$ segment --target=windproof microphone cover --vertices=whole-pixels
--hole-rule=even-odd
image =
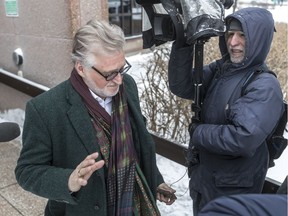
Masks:
[[[0,142],[7,142],[12,140],[16,138],[20,135],[20,128],[18,124],[13,122],[4,122],[0,123]]]

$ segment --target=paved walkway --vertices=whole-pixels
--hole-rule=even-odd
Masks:
[[[20,141],[14,140],[10,142],[0,142],[0,216],[44,216],[44,210],[46,203],[46,199],[36,196],[29,192],[25,191],[17,184],[14,173],[14,169],[19,155],[20,149]]]

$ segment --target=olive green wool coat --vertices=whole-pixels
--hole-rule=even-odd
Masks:
[[[93,127],[90,117],[80,96],[74,89],[68,80],[31,100],[27,103],[26,110],[23,134],[23,146],[15,170],[16,179],[22,188],[39,196],[47,198],[48,202],[45,211],[46,216],[64,215],[71,216],[93,216],[91,215],[103,216],[107,216],[107,205],[106,198],[107,194],[104,167],[96,171],[89,180],[87,185],[83,187],[76,193],[70,194],[68,188],[68,178],[77,165],[88,155],[95,152],[100,152],[100,148],[97,142],[95,129]],[[129,108],[129,112],[135,148],[140,162],[140,166],[144,174],[154,196],[156,196],[156,188],[159,184],[163,183],[163,179],[156,165],[155,146],[152,138],[146,128],[145,122],[140,109],[137,86],[131,76],[124,74],[123,83],[127,97],[127,101]],[[97,160],[104,159],[100,156]]]

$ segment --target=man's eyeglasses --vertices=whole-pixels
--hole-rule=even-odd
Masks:
[[[105,81],[110,81],[114,79],[118,74],[123,75],[128,72],[128,71],[131,67],[131,66],[127,60],[125,58],[126,65],[118,71],[111,72],[110,74],[106,75],[105,75],[98,70],[93,66],[91,68],[97,72],[99,74],[107,80]]]

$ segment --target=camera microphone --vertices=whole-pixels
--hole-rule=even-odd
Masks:
[[[2,122],[4,123],[0,123],[0,142],[7,142],[12,140],[16,138],[20,135],[20,128],[18,124],[13,122]]]

